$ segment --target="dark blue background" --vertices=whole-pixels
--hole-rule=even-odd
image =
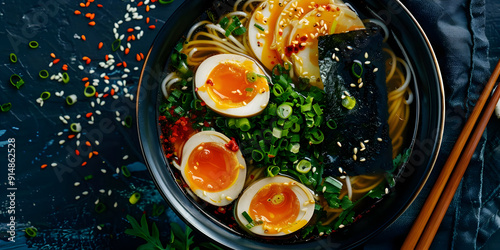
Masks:
[[[0,113],[0,200],[1,207],[0,216],[0,249],[23,249],[29,246],[40,248],[62,249],[133,248],[144,242],[140,239],[135,239],[124,234],[129,225],[124,218],[127,213],[139,218],[143,212],[150,214],[154,204],[165,204],[155,188],[144,166],[135,128],[125,128],[116,118],[115,110],[120,110],[120,119],[135,112],[135,103],[125,96],[125,90],[135,95],[140,71],[132,69],[143,65],[134,59],[137,53],[146,53],[157,32],[171,13],[184,1],[176,0],[170,5],[153,4],[157,7],[146,13],[144,5],[138,8],[139,14],[150,17],[150,25],[144,20],[135,20],[119,26],[119,34],[127,33],[126,28],[138,26],[145,32],[141,40],[131,42],[131,52],[127,55],[120,51],[112,53],[110,46],[114,39],[113,31],[114,23],[124,18],[127,4],[138,4],[117,0],[97,1],[87,8],[80,8],[77,1],[60,0],[20,1],[8,0],[0,2],[0,58],[0,104],[10,102],[14,105],[9,113]],[[465,120],[500,55],[499,2],[493,0],[471,1],[459,0],[405,0],[404,2],[424,28],[438,56],[445,82],[448,115],[442,151],[431,178],[412,206],[390,227],[366,244],[365,248],[399,248],[421,207]],[[489,238],[500,228],[498,208],[500,204],[498,165],[500,161],[498,119],[493,118],[489,125],[433,244],[433,248],[478,248],[494,244],[499,237]],[[101,79],[97,91],[102,93],[107,85],[99,75],[106,72],[112,84],[117,84],[124,72],[122,67],[112,70],[100,68],[98,64],[109,52],[118,61],[126,60],[131,70],[126,79],[127,85],[118,88],[118,99],[104,98],[106,105],[93,107],[89,104],[97,99],[84,97],[82,78]],[[8,221],[6,212],[7,156],[7,138],[16,138],[16,213],[17,233],[15,244],[5,241]],[[70,122],[80,122],[87,133],[82,134],[80,148],[74,139],[67,139],[69,126],[59,120],[60,115],[70,115]],[[63,63],[68,64],[71,81],[67,84],[39,78],[37,72],[46,68],[52,75],[60,72]],[[168,223],[174,221],[181,223],[172,211],[168,210],[164,215],[149,218],[158,223],[164,239],[169,238]],[[64,91],[64,95],[78,94],[78,102],[72,106],[67,106],[64,99],[56,96],[54,91]],[[10,85],[9,76],[15,73],[23,77],[25,84],[19,91]],[[75,9],[96,14],[96,26],[92,27],[87,24],[90,20],[81,15],[73,15]],[[21,230],[30,226],[38,228],[38,236],[27,240]],[[43,91],[51,91],[52,97],[41,106],[35,101]],[[133,192],[140,192],[143,198],[135,205],[129,205],[128,198]],[[97,199],[107,205],[107,210],[100,215],[93,210]],[[132,170],[132,176],[128,178],[115,172],[124,164]],[[52,67],[48,66],[52,59],[49,54],[54,53],[62,61]],[[99,145],[85,146],[86,138],[99,139]],[[35,39],[41,46],[31,50],[26,43]],[[16,53],[19,61],[13,65],[8,58],[9,53]],[[94,112],[95,124],[88,124],[87,112]],[[88,66],[80,59],[84,56],[90,56],[94,61]],[[99,151],[98,155],[88,159],[88,152]],[[87,41],[73,38],[76,35],[86,35]],[[96,50],[99,42],[106,44],[102,50]],[[156,24],[156,30],[147,29],[152,24]],[[84,176],[93,175],[91,180],[85,181]],[[77,148],[81,151],[80,157],[74,154]],[[104,8],[97,8],[96,3],[102,3]],[[49,164],[46,169],[39,168],[43,164]],[[77,65],[86,66],[82,72]],[[96,110],[101,111],[101,115],[95,114]],[[88,165],[80,166],[86,160]],[[81,182],[76,188],[74,182]],[[65,138],[65,144],[59,144]]]

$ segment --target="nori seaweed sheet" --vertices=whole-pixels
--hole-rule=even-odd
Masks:
[[[321,76],[326,94],[326,104],[324,110],[325,121],[332,119],[338,124],[336,129],[323,129],[325,136],[323,153],[324,157],[325,171],[327,175],[337,176],[345,174],[352,176],[356,175],[380,173],[392,169],[392,149],[391,140],[389,136],[387,90],[385,79],[385,59],[382,53],[383,36],[380,27],[373,25],[366,29],[319,37],[319,61]],[[353,74],[352,67],[356,60],[362,63],[363,67],[362,80],[363,86],[359,88],[358,77]],[[356,104],[354,108],[349,110],[342,105],[342,96],[347,94],[355,98]],[[356,160],[354,160],[355,147],[357,149]],[[341,167],[345,173],[340,172],[339,167]],[[352,82],[357,87],[351,87]],[[361,143],[365,145],[363,151]],[[373,72],[376,67],[379,71]],[[365,53],[369,55],[365,59]]]

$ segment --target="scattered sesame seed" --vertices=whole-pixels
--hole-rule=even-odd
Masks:
[[[378,68],[374,68],[373,71],[373,73],[376,73],[378,70]]]
[[[340,223],[339,228],[344,228],[345,227],[342,223],[341,225]]]
[[[366,63],[367,65],[371,63],[371,61],[365,61],[365,65]]]
[[[105,193],[105,190],[104,189],[100,189],[99,192],[101,193]]]
[[[361,157],[360,160],[360,162],[363,162],[367,160],[363,157]]]
[[[368,56],[368,54],[369,53],[365,52],[364,56],[367,60]]]
[[[75,182],[74,185],[75,187],[80,185],[80,182]]]
[[[348,51],[349,50],[353,50],[352,46],[347,46]]]
[[[118,203],[116,201],[113,206],[115,209],[118,205]]]
[[[88,191],[84,191],[83,190],[82,195],[88,195],[90,193]]]
[[[337,145],[340,147],[342,147],[342,144],[339,142],[337,142]]]
[[[109,189],[107,194],[109,195],[107,196],[111,196],[112,192],[112,191],[113,190]]]
[[[381,142],[382,140],[383,142],[383,139],[379,137],[379,138],[376,139]]]
[[[357,155],[353,155],[352,157],[355,162],[357,159]]]
[[[338,171],[341,173],[343,173],[343,169],[340,167],[339,166]]]
[[[79,196],[75,196],[75,200],[79,200],[81,197]]]

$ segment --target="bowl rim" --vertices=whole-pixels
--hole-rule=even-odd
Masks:
[[[151,122],[156,125],[158,121],[147,121],[141,118],[146,114],[142,114],[140,106],[144,101],[144,94],[140,94],[152,90],[146,83],[149,78],[148,74],[155,70],[148,63],[154,57],[154,53],[159,48],[154,46],[165,41],[158,41],[172,30],[171,25],[166,25],[181,18],[183,9],[190,9],[190,6],[195,5],[209,6],[212,1],[196,0],[192,0],[183,2],[168,19],[158,33],[145,58],[141,72],[137,91],[136,106],[136,115],[137,131],[139,138],[139,142],[146,165],[159,192],[173,210],[188,225],[206,235],[225,247],[256,247],[272,249],[280,246],[245,238],[233,233],[223,233],[221,228],[215,223],[211,223],[214,225],[200,225],[197,221],[196,215],[190,210],[195,209],[199,209],[191,204],[182,203],[174,194],[164,191],[169,189],[165,182],[165,176],[162,175],[155,166],[162,165],[158,160],[152,159],[149,154],[152,149],[143,136],[144,130],[148,133],[154,132],[158,133],[158,131],[152,131],[151,126],[147,127]],[[444,86],[441,72],[438,61],[431,44],[423,29],[416,19],[406,7],[399,0],[395,0],[398,5],[411,20],[418,30],[423,39],[434,64],[432,68],[436,78],[439,95],[437,97],[440,108],[437,112],[439,117],[437,123],[437,131],[427,166],[428,169],[422,177],[411,198],[406,204],[400,208],[398,213],[394,215],[380,227],[356,242],[345,247],[353,247],[367,241],[368,240],[397,220],[408,208],[416,198],[423,188],[434,168],[441,145],[444,131],[445,117],[445,97]],[[303,249],[316,241],[301,244],[289,245],[283,245],[287,248],[296,249]],[[182,34],[178,34],[177,39],[174,39],[176,44]],[[155,113],[157,118],[157,106],[148,108],[156,109]],[[198,211],[198,214],[204,215],[204,211]],[[254,242],[259,245],[248,244]],[[246,243],[242,246],[238,243]],[[316,248],[317,244],[311,246]],[[212,234],[216,232],[216,237]],[[203,13],[205,9],[199,12]],[[197,17],[200,15],[191,15]],[[192,21],[196,18],[190,18]],[[160,144],[160,150],[163,150]],[[158,136],[156,139],[159,143]],[[165,65],[160,68],[163,69]]]

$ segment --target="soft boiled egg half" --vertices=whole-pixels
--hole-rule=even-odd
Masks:
[[[219,114],[231,117],[248,117],[256,115],[263,111],[267,105],[270,97],[269,84],[264,72],[255,61],[244,56],[232,54],[220,54],[210,57],[202,62],[196,71],[195,78],[195,90],[200,99],[205,102],[208,107]]]
[[[231,140],[223,134],[215,131],[203,131],[195,134],[187,140],[182,149],[181,165],[177,166],[181,172],[183,178],[193,193],[204,201],[217,206],[224,206],[229,204],[238,197],[244,186],[246,175],[246,164],[241,152]]]
[[[245,229],[257,235],[266,236],[283,236],[297,231],[307,225],[314,213],[315,203],[314,197],[311,191],[302,184],[290,178],[282,176],[275,176],[262,179],[250,185],[241,196],[236,206],[235,215],[239,224]]]
[[[340,0],[318,0],[314,1],[300,0],[283,1],[279,3],[269,0],[263,2],[253,13],[249,24],[248,41],[254,55],[270,70],[278,62],[286,62],[293,65],[293,72],[295,77],[308,79],[311,85],[323,88],[319,72],[318,59],[318,46],[317,37],[330,34],[347,32],[353,30],[364,29],[364,25],[356,13]]]

